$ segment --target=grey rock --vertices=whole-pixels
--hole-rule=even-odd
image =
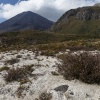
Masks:
[[[67,85],[62,85],[60,86],[55,88],[54,90],[57,92],[63,92],[63,93],[67,91],[69,86]]]

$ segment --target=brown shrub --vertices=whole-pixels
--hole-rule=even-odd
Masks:
[[[45,93],[41,93],[39,97],[39,100],[51,100],[52,96],[51,93],[43,92]]]
[[[27,94],[23,94],[23,92],[28,90],[29,87],[23,86],[19,86],[16,92],[16,95],[18,98],[23,97]]]
[[[27,67],[19,68],[15,68],[17,69],[13,68],[8,70],[6,76],[5,74],[4,78],[6,82],[19,81],[25,78],[27,78],[27,75],[31,75],[31,72],[35,69],[32,69],[32,66],[25,66]]]
[[[8,64],[12,65],[19,62],[19,59],[15,58],[13,58],[11,59],[6,61],[5,63]]]
[[[78,55],[76,54],[74,55],[70,54],[66,54],[62,56],[60,56],[63,61],[63,64],[58,66],[59,72],[67,79],[78,79],[87,83],[100,83],[100,55],[98,54],[95,55],[85,52]]]
[[[39,55],[51,56],[55,56],[55,51],[49,50],[44,50],[46,51],[41,51],[41,54]]]
[[[22,55],[17,55],[16,58],[22,58]]]
[[[59,75],[59,73],[55,71],[52,71],[51,74],[57,76]]]

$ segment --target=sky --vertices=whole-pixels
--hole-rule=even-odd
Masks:
[[[0,0],[0,22],[2,22],[8,19],[9,19],[14,16],[20,13],[27,11],[31,11],[41,15],[46,18],[55,22],[56,21],[60,18],[62,14],[71,9],[72,9],[85,6],[91,6],[95,4],[96,3],[100,3],[100,0]]]
[[[13,4],[17,3],[18,0],[0,0],[0,3],[8,4],[7,3]]]

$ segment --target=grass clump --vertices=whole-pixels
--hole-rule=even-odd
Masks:
[[[12,58],[12,59],[6,61],[5,63],[8,64],[12,65],[19,62],[20,60],[16,58]]]
[[[17,97],[20,98],[21,97],[23,92],[25,89],[25,87],[21,86],[19,87],[18,88],[16,92]]]
[[[92,84],[92,83],[96,83],[100,84],[100,55],[98,54],[93,55],[93,54],[86,52],[79,54],[72,54],[74,55],[70,54],[66,54],[59,57],[63,60],[63,64],[58,66],[59,72],[67,79],[78,79],[84,82]]]
[[[41,54],[39,55],[51,56],[55,56],[55,51],[51,50],[44,50],[46,51],[41,51]]]
[[[19,86],[16,92],[16,96],[19,98],[26,96],[25,95],[24,93],[23,95],[23,92],[28,90],[29,87],[23,86]]]
[[[22,58],[22,55],[18,55],[15,57],[19,58]]]
[[[4,78],[6,82],[19,81],[23,81],[21,80],[27,78],[28,75],[31,75],[32,71],[33,71],[32,66],[25,66],[27,67],[19,68],[15,68],[17,69],[13,68],[8,70],[6,76],[5,74]]]
[[[40,94],[39,99],[40,100],[51,100],[52,98],[52,97],[51,93],[44,92]]]

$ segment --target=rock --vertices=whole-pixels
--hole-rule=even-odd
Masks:
[[[68,90],[68,91],[64,93],[64,94],[67,99],[72,99],[74,96],[74,92],[70,90]]]
[[[74,95],[74,92],[70,92],[70,95]]]
[[[65,93],[67,91],[69,86],[67,85],[62,85],[60,86],[55,88],[54,90],[57,92],[61,92]]]
[[[93,11],[90,9],[83,9],[85,8],[81,9],[79,10],[81,11],[77,12],[76,17],[76,19],[81,20],[87,21],[91,19],[92,17]]]

